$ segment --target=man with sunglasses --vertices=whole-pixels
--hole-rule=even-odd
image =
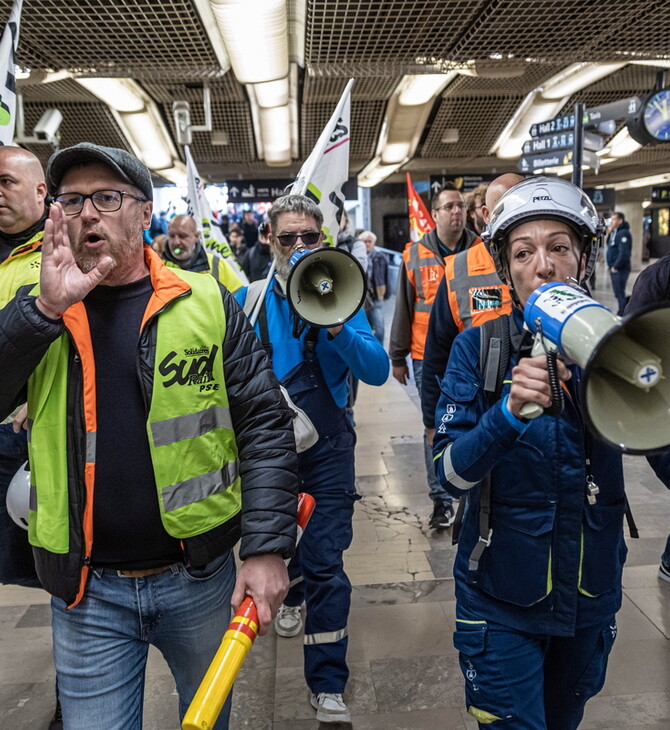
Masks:
[[[50,592],[55,665],[65,728],[79,730],[103,726],[112,730],[141,730],[145,668],[150,643],[162,652],[176,680],[180,715],[184,714],[229,624],[231,603],[236,608],[247,593],[254,597],[263,634],[289,587],[284,560],[294,552],[297,479],[297,460],[289,413],[264,352],[232,296],[213,277],[167,268],[141,238],[150,224],[153,193],[149,169],[125,151],[83,143],[53,154],[47,170],[47,185],[55,201],[45,225],[39,286],[22,288],[0,313],[1,418],[27,398],[30,429],[31,496],[29,534],[41,583]],[[232,549],[241,536],[242,567],[237,577]],[[227,729],[231,702],[227,703],[214,728]]]
[[[302,629],[301,604],[306,601],[304,645],[304,670],[317,720],[327,723],[350,722],[350,713],[342,697],[349,674],[346,658],[348,640],[347,624],[350,605],[351,585],[343,567],[343,554],[351,542],[354,504],[358,497],[355,487],[354,459],[355,433],[345,414],[348,392],[347,381],[349,374],[371,385],[383,385],[388,375],[388,358],[383,348],[373,336],[362,308],[345,324],[325,329],[310,328],[298,337],[294,336],[294,317],[285,294],[291,256],[299,249],[316,249],[322,245],[323,214],[312,200],[302,195],[286,195],[276,200],[270,212],[270,242],[276,262],[276,275],[267,290],[256,326],[257,333],[272,355],[273,369],[296,405],[305,411],[318,431],[319,439],[315,445],[298,455],[301,489],[313,495],[316,507],[289,571],[292,586],[275,620],[275,629],[280,636],[291,637],[298,635]],[[241,304],[254,299],[253,288],[239,292],[237,297]]]
[[[445,270],[445,258],[465,250],[480,240],[474,232],[466,228],[466,203],[463,196],[452,183],[447,182],[432,200],[432,215],[436,228],[421,239],[407,244],[403,253],[403,265],[399,272],[395,307],[390,336],[389,353],[393,368],[393,375],[401,384],[406,385],[410,376],[406,360],[407,354],[411,355],[415,384],[421,398],[424,352],[430,314],[437,290]],[[424,457],[430,498],[434,504],[429,524],[432,529],[447,529],[454,522],[455,516],[451,497],[439,483],[434,472],[431,447],[424,431]]]

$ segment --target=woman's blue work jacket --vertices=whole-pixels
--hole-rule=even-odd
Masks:
[[[570,636],[579,628],[595,624],[614,614],[621,606],[621,580],[626,551],[623,532],[625,504],[621,455],[586,431],[578,406],[582,370],[571,366],[572,378],[566,383],[564,412],[559,418],[543,415],[525,424],[503,408],[510,388],[512,366],[519,362],[517,353],[511,356],[500,400],[490,407],[479,368],[480,334],[477,327],[457,335],[441,387],[442,393],[436,412],[435,463],[439,479],[454,496],[468,498],[455,564],[456,596],[460,604],[486,619],[530,633]],[[480,481],[491,472],[490,544],[484,551],[474,571],[468,562],[480,534]],[[591,475],[600,490],[593,505],[587,499],[587,476]]]

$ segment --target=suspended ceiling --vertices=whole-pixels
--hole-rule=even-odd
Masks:
[[[32,70],[33,77],[21,83],[27,131],[31,129],[45,109],[56,107],[63,113],[61,146],[87,141],[132,149],[107,105],[71,78],[49,83],[34,83],[40,71],[67,71],[76,76],[133,78],[155,102],[183,163],[183,150],[177,145],[171,108],[174,100],[190,101],[192,124],[203,124],[202,87],[206,83],[211,90],[213,130],[227,132],[227,145],[212,145],[210,132],[194,132],[191,151],[202,175],[214,182],[240,178],[292,177],[313,146],[350,76],[357,79],[352,92],[350,168],[355,175],[374,157],[389,99],[404,75],[448,70],[474,60],[478,76],[458,76],[436,99],[413,158],[402,167],[414,174],[506,171],[516,169],[516,161],[497,159],[489,150],[528,93],[574,62],[622,62],[670,57],[670,33],[660,31],[670,26],[670,3],[665,0],[630,0],[626,3],[574,0],[305,0],[287,0],[288,15],[304,12],[304,53],[298,73],[298,156],[287,167],[269,167],[258,157],[249,97],[231,70],[222,69],[221,43],[203,0],[24,0],[17,63]],[[596,105],[647,92],[653,87],[659,68],[630,64],[574,95],[564,107],[567,112],[577,102]],[[598,178],[587,176],[587,182],[605,183],[670,171],[669,144],[644,148],[603,168]],[[47,145],[31,145],[31,149],[45,161],[52,149]],[[458,142],[441,141],[445,129],[458,129]],[[2,18],[9,15],[12,0],[0,0]]]

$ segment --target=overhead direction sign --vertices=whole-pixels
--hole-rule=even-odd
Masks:
[[[531,126],[530,131],[531,137],[535,137],[554,134],[570,130],[574,128],[575,119],[574,114],[570,114],[560,117],[556,117],[546,121],[534,124]]]
[[[479,185],[483,183],[489,183],[497,176],[493,174],[473,174],[451,175],[444,174],[442,175],[430,175],[430,198],[432,199],[440,190],[446,182],[452,182],[459,191],[464,194],[472,191]]]
[[[635,115],[639,110],[641,106],[641,99],[637,96],[594,107],[586,110],[584,117],[584,125],[590,125],[599,124],[607,121],[621,119]]]
[[[518,162],[518,169],[522,172],[526,173],[553,167],[562,166],[568,164],[567,155],[561,152],[528,156],[522,156]]]
[[[616,193],[613,188],[584,188],[584,192],[596,206],[605,207],[613,209],[615,205],[615,197]]]
[[[670,201],[670,186],[666,185],[662,186],[652,186],[651,199],[652,203],[664,203]]]
[[[525,142],[522,149],[524,155],[543,153],[547,153],[556,150],[572,148],[574,144],[574,131],[569,131],[541,137],[536,137]],[[604,139],[599,135],[585,131],[584,136],[584,145],[585,149],[596,151],[604,148]]]
[[[568,149],[567,151],[560,151],[546,154],[530,155],[522,156],[518,162],[518,170],[524,173],[534,172],[540,170],[568,165],[572,163],[573,151]],[[600,158],[591,151],[585,150],[583,154],[583,164],[597,170],[600,164]]]
[[[596,125],[608,121],[625,118],[636,114],[642,105],[640,97],[635,96],[584,110],[583,122],[585,126]],[[563,132],[574,129],[575,123],[575,114],[569,114],[531,125],[530,131],[531,137],[536,137]]]

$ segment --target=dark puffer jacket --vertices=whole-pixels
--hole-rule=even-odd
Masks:
[[[240,558],[272,553],[288,558],[293,554],[295,546],[298,480],[297,461],[291,416],[265,353],[242,311],[228,291],[220,287],[226,319],[226,330],[223,345],[224,374],[232,421],[238,448],[242,486],[242,511],[235,518],[206,533],[184,540],[184,561],[194,565],[203,565],[232,547],[241,538]],[[71,604],[77,595],[85,563],[82,518],[84,503],[83,465],[85,460],[85,442],[82,418],[81,364],[72,347],[68,371],[68,485],[70,520],[70,546],[68,554],[55,554],[40,548],[34,548],[37,569],[43,584],[48,591]],[[27,399],[27,381],[52,343],[61,336],[69,337],[63,322],[46,319],[37,309],[29,286],[20,288],[13,300],[0,312],[0,369],[4,375],[0,394],[0,420]],[[145,325],[138,346],[142,387],[148,404],[152,394],[157,322],[160,313]],[[153,287],[160,286],[160,278],[177,276],[161,264],[151,271]],[[167,307],[184,306],[189,297],[184,296],[167,303]]]

